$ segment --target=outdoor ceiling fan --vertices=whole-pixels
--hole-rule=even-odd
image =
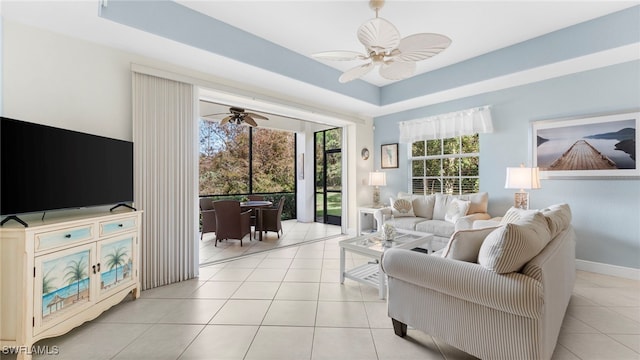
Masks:
[[[230,107],[228,113],[221,113],[211,114],[203,116],[205,118],[213,116],[222,115],[228,115],[221,120],[219,124],[234,123],[239,124],[246,123],[251,126],[255,127],[259,126],[254,119],[266,120],[270,120],[266,117],[255,113],[250,112],[246,112],[245,109],[240,108],[236,107]]]
[[[411,76],[416,72],[416,61],[424,60],[436,55],[446,49],[451,43],[451,39],[444,35],[431,33],[422,33],[411,35],[401,39],[399,32],[392,23],[378,16],[378,12],[384,5],[384,0],[370,0],[369,5],[376,13],[376,17],[367,21],[360,26],[357,33],[358,40],[365,46],[365,54],[352,51],[331,51],[316,53],[311,56],[319,59],[340,61],[361,60],[367,60],[367,63],[345,71],[339,79],[339,83],[345,83],[361,77],[370,72],[374,67],[379,66],[379,73],[383,78],[391,80],[400,80]]]

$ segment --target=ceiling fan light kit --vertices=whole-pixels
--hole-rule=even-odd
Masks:
[[[366,54],[350,51],[330,51],[313,54],[314,58],[335,61],[368,60],[369,62],[345,71],[339,79],[339,83],[345,83],[364,76],[374,68],[379,66],[379,72],[382,77],[389,80],[400,80],[412,76],[416,70],[416,62],[427,59],[438,54],[451,45],[451,39],[444,35],[431,33],[420,33],[401,38],[399,31],[392,23],[385,19],[378,17],[378,13],[384,4],[384,0],[370,0],[369,5],[376,13],[376,17],[367,21],[359,27],[357,34],[358,40],[365,46]]]
[[[264,116],[254,113],[250,112],[246,112],[245,109],[236,107],[229,107],[229,113],[223,113],[209,114],[202,117],[207,118],[212,116],[223,115],[229,115],[225,117],[220,121],[221,125],[228,123],[234,123],[239,125],[245,123],[253,127],[257,127],[258,125],[255,119],[268,120],[268,118]]]

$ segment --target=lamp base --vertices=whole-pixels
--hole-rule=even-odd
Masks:
[[[380,188],[377,186],[375,186],[373,192],[373,206],[376,207],[381,207],[380,198]]]
[[[514,207],[517,208],[527,210],[529,209],[529,193],[525,192],[516,192],[514,198]]]

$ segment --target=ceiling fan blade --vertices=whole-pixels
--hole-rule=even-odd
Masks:
[[[416,67],[416,62],[411,62],[391,61],[381,65],[380,70],[380,75],[386,79],[391,80],[398,80],[403,79],[409,77],[415,73]]]
[[[254,127],[257,127],[258,125],[254,119],[251,116],[247,115],[243,117],[243,121],[250,125]]]
[[[374,18],[362,24],[358,29],[357,36],[359,40],[369,52],[374,51],[372,52],[380,53],[389,52],[396,48],[400,43],[400,35],[396,27],[388,21],[382,18]]]
[[[405,61],[418,61],[426,59],[438,54],[447,48],[452,43],[451,39],[444,35],[428,33],[421,33],[408,36],[402,39],[398,47],[399,53],[393,57],[394,60]]]
[[[339,81],[341,83],[345,83],[361,77],[371,71],[375,66],[373,62],[369,62],[369,63],[355,67],[351,69],[346,71],[340,76]]]
[[[248,115],[252,117],[253,118],[264,120],[269,120],[268,118],[259,114],[253,113],[251,112],[247,112],[246,115]]]
[[[312,57],[319,59],[337,61],[346,61],[362,59],[368,58],[363,54],[357,52],[351,51],[327,51],[323,52],[312,54]]]
[[[226,112],[224,113],[217,113],[205,115],[201,116],[203,117],[208,117],[212,116],[225,115],[229,113]]]
[[[228,123],[233,117],[233,115],[229,115],[231,116],[228,116],[222,119],[220,123],[222,125]]]

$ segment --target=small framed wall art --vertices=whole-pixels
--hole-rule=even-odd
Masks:
[[[640,177],[640,168],[637,163],[636,157],[640,148],[640,135],[637,130],[640,123],[640,112],[626,112],[596,116],[587,116],[567,119],[536,121],[532,123],[533,167],[539,167],[541,178],[604,178],[627,177]]]
[[[381,169],[394,168],[399,168],[398,161],[398,143],[394,143],[392,144],[385,144],[381,145]]]

